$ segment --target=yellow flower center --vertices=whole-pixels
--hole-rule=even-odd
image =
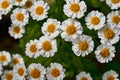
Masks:
[[[43,14],[44,10],[45,9],[41,6],[37,6],[35,10],[35,12],[38,16],[39,15]]]
[[[37,50],[36,44],[32,44],[30,47],[30,51],[33,53],[35,53]]]
[[[23,0],[16,0],[16,2],[21,2]]]
[[[66,32],[68,35],[74,35],[72,34],[76,33],[76,27],[73,25],[69,25],[68,27],[67,25]]]
[[[114,36],[114,34],[113,30],[109,29],[107,29],[104,31],[104,35],[106,39],[112,39]]]
[[[25,2],[25,7],[28,8],[30,8],[33,4],[31,0],[27,0],[26,4]]]
[[[19,68],[18,70],[18,74],[21,76],[23,76],[24,72],[24,69],[23,68]]]
[[[18,58],[14,58],[13,60],[13,64],[16,65],[18,62],[19,64],[19,59]]]
[[[101,20],[97,17],[95,16],[91,18],[91,24],[96,25],[98,25],[100,21]]]
[[[55,30],[55,25],[54,24],[50,24],[49,26],[48,24],[47,30],[49,33],[53,33]]]
[[[113,16],[112,18],[112,22],[115,22],[113,23],[118,24],[120,21],[120,17],[116,15],[117,16]]]
[[[41,74],[41,72],[37,69],[36,68],[34,69],[30,72],[30,76],[33,78],[39,78]]]
[[[88,80],[88,78],[84,77],[83,77],[79,80]]]
[[[120,1],[120,0],[111,0],[112,3],[115,4],[119,3]]]
[[[50,73],[52,73],[50,74],[54,77],[58,77],[60,74],[60,73],[59,69],[55,68],[53,68]]]
[[[88,45],[89,46],[87,41],[82,41],[80,42],[79,42],[78,46],[79,50],[84,51],[88,49]]]
[[[13,31],[16,35],[17,34],[20,32],[20,28],[21,27],[18,26],[14,27]]]
[[[72,12],[76,13],[81,10],[80,9],[80,8],[79,4],[75,3],[73,3],[72,5],[71,3],[70,9]]]
[[[0,61],[3,62],[7,60],[6,55],[1,55],[0,57]]]
[[[5,76],[6,80],[12,80],[13,78],[12,74],[10,73],[6,73]]]
[[[17,13],[16,15],[16,19],[19,21],[23,21],[24,17],[23,13]]]
[[[42,48],[46,51],[48,51],[52,49],[52,45],[50,41],[44,41],[42,44]]]
[[[107,80],[115,80],[114,76],[111,75],[107,77]]]
[[[100,53],[101,56],[104,57],[104,58],[109,56],[110,54],[108,49],[104,48],[103,48]]]
[[[3,2],[2,0],[1,6],[4,10],[5,9],[9,7],[10,3],[6,0],[4,0]]]

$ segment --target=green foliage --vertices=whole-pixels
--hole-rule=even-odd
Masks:
[[[120,51],[120,40],[116,45],[115,43],[116,52],[119,53]]]

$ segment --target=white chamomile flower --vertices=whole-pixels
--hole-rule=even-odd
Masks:
[[[1,64],[0,65],[0,77],[3,72],[3,68]]]
[[[83,71],[84,72],[80,72],[76,77],[76,80],[93,80],[91,76],[90,77],[90,73],[87,73]]]
[[[108,63],[109,61],[113,61],[112,60],[115,56],[115,54],[113,54],[117,51],[115,51],[115,47],[110,44],[102,44],[98,46],[96,52],[95,50],[96,59],[101,63]]]
[[[61,64],[57,63],[51,63],[49,68],[48,66],[47,69],[46,75],[48,80],[63,80],[63,79],[65,76],[65,69],[63,69],[63,66]]]
[[[61,30],[62,30],[61,36],[64,40],[65,38],[65,41],[72,41],[77,38],[81,33],[82,35],[83,29],[80,22],[77,21],[72,19],[68,19],[62,22]]]
[[[86,35],[81,35],[75,40],[77,41],[73,41],[72,45],[73,43],[72,49],[75,55],[80,56],[81,54],[83,58],[84,57],[93,51],[94,45],[94,43],[91,37]]]
[[[20,54],[14,54],[13,53],[12,58],[11,66],[14,66],[18,64],[24,64],[24,60]]]
[[[112,9],[116,9],[120,8],[120,0],[106,0],[106,4]]]
[[[11,56],[9,52],[5,51],[1,51],[0,54],[0,64],[4,66],[8,65],[11,60]]]
[[[38,63],[39,64],[33,63],[31,64],[30,64],[27,70],[28,74],[27,72],[28,76],[27,79],[30,80],[45,80],[45,77],[46,71],[45,67]]]
[[[87,27],[91,30],[93,29],[96,30],[101,29],[105,24],[105,17],[103,13],[96,11],[90,11],[92,12],[88,13],[87,17],[85,19]]]
[[[102,29],[98,30],[98,36],[101,40],[101,43],[105,44],[106,43],[114,44],[118,42],[119,40],[120,31],[116,28],[114,26],[113,28],[108,25],[105,25]]]
[[[25,80],[26,72],[26,68],[24,64],[16,64],[13,68],[13,72],[15,77],[16,77],[17,80]]]
[[[22,8],[18,8],[14,9],[10,17],[11,17],[12,23],[17,25],[24,26],[27,24],[28,24],[29,16],[28,11],[27,13],[26,9]]]
[[[1,13],[6,15],[12,8],[13,4],[12,5],[12,0],[0,0],[0,11]]]
[[[38,40],[36,39],[34,40],[29,40],[31,41],[26,44],[26,49],[25,47],[26,51],[25,52],[27,56],[29,56],[31,58],[36,58],[40,56],[38,44]]]
[[[39,43],[39,47],[40,51],[39,49],[40,54],[44,57],[50,57],[54,56],[57,51],[57,43],[55,39],[52,39],[47,36],[43,36],[41,37],[40,37],[39,41],[38,45]]]
[[[48,3],[47,3],[42,0],[41,0],[34,2],[34,3],[30,10],[32,18],[35,20],[39,21],[44,19],[48,17],[47,15],[48,13],[49,7]]]
[[[42,29],[42,33],[45,35],[49,36],[50,38],[54,38],[59,35],[60,31],[60,22],[55,19],[49,18],[43,25],[41,28]]]
[[[107,16],[107,22],[110,26],[111,24],[111,27],[115,27],[119,29],[120,29],[120,11],[114,11],[110,12]]]
[[[63,10],[66,16],[67,14],[68,17],[75,18],[79,18],[83,17],[85,12],[86,12],[87,8],[87,7],[84,1],[76,0],[66,0],[66,4],[64,6]]]
[[[12,0],[14,1],[14,5],[19,6],[23,6],[27,0]]]
[[[23,35],[25,32],[25,28],[23,26],[11,24],[10,28],[9,26],[9,31],[8,31],[11,37],[15,38],[16,39],[21,39],[19,38],[23,37]]]
[[[1,80],[16,80],[14,76],[13,71],[11,70],[7,71],[9,70],[5,70],[3,73],[2,77],[1,75]]]
[[[103,75],[102,80],[119,80],[118,77],[119,76],[117,72],[113,70],[112,70],[105,72]]]
[[[23,6],[26,10],[30,11],[30,9],[34,3],[35,2],[37,1],[35,0],[27,0]]]

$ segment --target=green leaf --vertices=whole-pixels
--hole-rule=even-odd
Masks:
[[[90,73],[93,78],[94,78],[96,74],[97,74],[99,70],[97,66],[93,61],[88,59],[84,57],[85,58],[82,58],[83,71],[87,71],[85,72]]]
[[[119,75],[120,73],[120,62],[116,61],[112,61],[108,63],[103,67],[103,72],[104,72],[111,70],[115,70]]]
[[[85,0],[87,5],[92,7],[97,8],[101,7],[101,3],[100,0]],[[88,6],[88,8],[89,8],[89,7]]]
[[[42,36],[41,27],[43,23],[44,20],[40,22],[35,21],[33,20],[29,20],[29,22],[25,27],[25,31],[26,31],[24,35],[20,40],[20,42],[19,46],[24,50],[25,50],[25,47],[26,43],[30,41],[30,40],[39,39],[40,36]]]

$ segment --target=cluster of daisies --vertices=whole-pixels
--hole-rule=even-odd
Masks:
[[[46,80],[44,79],[51,80],[62,80],[65,76],[65,70],[61,64],[55,62],[50,64],[50,66],[46,68],[42,65],[39,63],[33,63],[31,64],[26,68],[24,61],[24,60],[20,54],[13,54],[11,57],[11,54],[9,52],[5,51],[0,51],[0,80],[27,80],[25,79],[30,80]]]
[[[36,40],[29,40],[31,41],[26,44],[26,50],[25,52],[27,56],[36,58],[40,56],[41,55],[44,57],[50,57],[54,56],[57,51],[57,43],[55,37],[57,37],[60,33],[62,38],[66,41],[72,42],[72,49],[74,53],[76,56],[80,56],[80,55],[84,57],[85,56],[92,52],[94,49],[94,42],[92,39],[92,37],[87,35],[83,34],[83,27],[80,22],[76,20],[82,18],[87,10],[87,6],[85,2],[84,1],[76,0],[65,0],[66,4],[64,4],[63,9],[63,11],[67,17],[70,17],[62,22],[61,22],[56,19],[48,18],[46,22],[44,22],[42,28],[41,26],[41,30],[44,35],[45,36],[40,37],[39,40],[35,39]],[[89,28],[91,30],[93,29],[98,31],[98,36],[100,39],[101,45],[99,45],[95,51],[95,54],[98,61],[102,63],[106,63],[112,60],[115,55],[115,47],[112,45],[119,41],[120,30],[119,25],[120,27],[120,11],[111,11],[107,16],[107,20],[106,22],[106,18],[103,13],[96,10],[97,11],[92,11],[88,13],[89,14],[85,17],[85,21],[88,29]],[[25,28],[24,27],[28,24],[29,20],[30,15],[31,16],[33,20],[40,21],[48,17],[48,11],[50,8],[47,2],[46,2],[42,0],[12,0],[1,0],[0,5],[1,15],[4,14],[4,15],[8,13],[12,8],[13,5],[18,6],[20,6],[13,10],[11,15],[10,15],[12,23],[9,29],[10,36],[15,37],[13,38],[18,39],[22,37],[25,32]],[[114,4],[114,6],[118,4],[117,3],[118,0],[110,0],[112,4],[112,2],[116,2],[116,4]],[[109,0],[105,0],[108,1],[110,1]]]
[[[40,55],[44,57],[50,57],[54,56],[58,49],[57,48],[57,42],[55,38],[60,34],[61,36],[65,41],[72,42],[72,48],[73,52],[76,56],[80,56],[84,57],[86,56],[94,50],[94,42],[91,36],[90,36],[83,34],[83,27],[79,21],[76,20],[79,19],[85,15],[83,14],[87,11],[87,7],[84,1],[76,0],[66,0],[66,4],[63,7],[63,13],[64,11],[65,15],[70,17],[62,22],[61,22],[56,19],[48,18],[46,22],[45,21],[41,27],[41,30],[44,35],[39,38],[39,40],[36,39],[32,40],[31,40],[27,43],[26,44],[26,49],[25,51],[26,55],[30,57],[31,58],[36,58],[40,56]],[[107,16],[107,20],[106,22],[106,18],[102,12],[96,11],[92,11],[88,13],[89,14],[85,17],[85,21],[88,29],[89,28],[91,30],[93,29],[98,31],[98,36],[100,39],[101,44],[97,47],[95,51],[96,59],[101,63],[107,63],[112,60],[115,56],[115,47],[112,45],[119,41],[120,30],[119,25],[120,27],[120,12],[118,11],[111,11]]]
[[[66,16],[70,18],[62,22],[61,29],[61,37],[66,41],[71,41],[72,43],[72,49],[75,55],[77,56],[81,56],[83,57],[94,51],[96,58],[100,63],[107,63],[112,60],[115,56],[115,51],[116,53],[115,47],[113,45],[117,43],[119,41],[120,37],[120,11],[116,10],[112,11],[106,16],[101,12],[96,10],[93,10],[86,15],[85,18],[85,23],[87,27],[90,31],[92,30],[97,31],[98,38],[100,39],[100,43],[101,43],[96,49],[95,51],[94,48],[94,42],[91,36],[86,35],[82,33],[83,31],[83,25],[82,27],[80,21],[77,21],[77,19],[79,19],[84,16],[85,12],[87,11],[87,7],[84,1],[76,0],[65,0],[66,2],[67,3],[63,6],[63,10]],[[105,0],[107,1],[111,1],[111,3],[112,5],[112,2],[116,2],[116,4],[113,4],[113,6],[117,5],[117,1],[118,1],[118,5],[120,2],[119,0]],[[115,8],[113,9],[117,9],[119,8]]]
[[[30,16],[33,20],[40,21],[46,18],[47,18],[46,23],[45,21],[41,27],[41,30],[44,35],[39,38],[39,40],[35,39],[31,40],[27,43],[26,42],[25,54],[31,58],[36,58],[40,56],[47,57],[53,57],[58,50],[57,47],[57,42],[56,37],[60,35],[65,41],[72,42],[72,48],[73,52],[76,56],[80,56],[84,57],[94,51],[97,60],[101,63],[107,63],[112,60],[115,56],[115,47],[112,45],[115,44],[119,41],[120,37],[120,11],[117,10],[111,11],[106,17],[103,13],[96,10],[89,12],[85,18],[85,23],[88,29],[92,30],[92,29],[98,32],[97,34],[101,44],[97,47],[95,51],[94,50],[94,42],[91,36],[90,36],[83,34],[83,27],[79,20],[78,19],[82,18],[87,10],[87,6],[85,2],[80,0],[65,0],[66,3],[64,4],[63,9],[64,14],[69,18],[61,22],[56,19],[51,18],[48,18],[48,15],[48,11],[50,8],[48,4],[48,3],[43,0],[0,0],[0,19],[2,19],[2,15],[5,15],[11,11],[11,9],[12,13],[10,16],[12,24],[9,28],[9,34],[16,39],[20,39],[23,35],[25,32],[25,26],[28,24]],[[43,65],[35,63],[30,64],[28,68],[25,67],[23,59],[19,54],[13,55],[13,57],[11,61],[11,58],[10,53],[5,51],[2,51],[0,55],[0,70],[2,70],[2,66],[5,66],[12,61],[11,65],[12,67],[13,65],[13,70],[8,71],[4,71],[3,75],[2,71],[0,72],[2,75],[2,79],[12,79],[14,80],[14,75],[16,79],[25,80],[25,76],[29,80],[44,80],[46,75],[48,80],[62,80],[65,76],[64,71],[65,73],[65,69],[63,69],[62,65],[58,63],[51,63],[49,68],[48,66],[47,70]],[[103,76],[103,80],[117,80],[118,74],[114,71],[113,70],[106,72]],[[116,9],[120,8],[120,0],[106,0],[106,2],[111,9]],[[76,76],[76,80],[92,80],[92,78],[89,73],[83,72],[82,72]],[[12,9],[13,7],[14,5],[15,7],[13,10]]]
[[[59,63],[53,62],[55,63],[51,63],[49,67],[45,68],[42,64],[38,63],[32,63],[26,68],[24,61],[24,60],[20,54],[13,54],[11,57],[11,54],[9,52],[5,51],[0,51],[0,79],[3,80],[47,80],[45,79],[50,80],[63,80],[65,76],[65,70],[61,64]],[[102,80],[119,80],[118,78],[119,76],[117,72],[113,70],[112,70],[105,72],[103,75]],[[87,72],[83,71],[81,72],[76,76],[76,80],[93,80],[90,74],[91,73],[85,73]],[[9,68],[6,68],[5,70],[6,65],[7,67],[9,64]]]
[[[12,12],[10,16],[12,24],[11,25],[9,28],[9,31],[8,31],[10,35],[11,36],[15,38],[16,39],[20,39],[23,35],[25,32],[25,26],[28,24],[30,16],[31,16],[33,20],[38,20],[36,21],[44,20],[42,19],[49,17],[47,16],[49,8],[49,7],[48,3],[42,0],[0,0],[0,20],[2,19],[2,15],[6,15],[8,13],[12,10]]]

